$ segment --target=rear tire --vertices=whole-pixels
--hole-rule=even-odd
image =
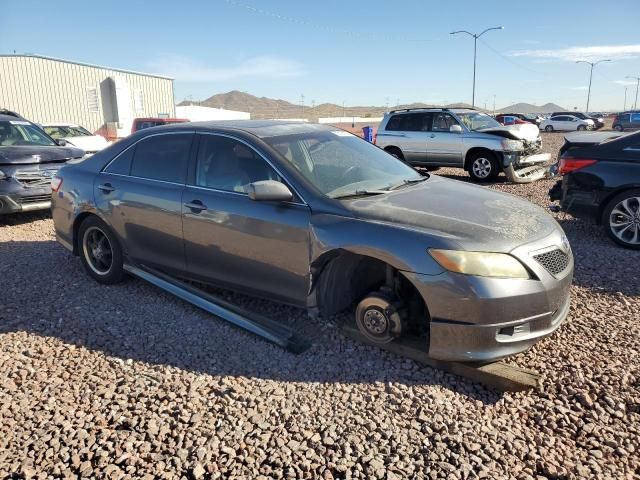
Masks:
[[[104,284],[115,284],[121,282],[127,276],[124,270],[122,249],[116,237],[108,226],[96,216],[90,216],[83,221],[78,230],[78,242],[80,257],[86,271],[94,280]]]
[[[616,131],[621,132],[625,129],[621,126],[623,125],[616,125],[613,127]]]
[[[601,221],[606,233],[615,243],[629,249],[640,250],[640,189],[633,189],[621,193],[615,196],[605,207]]]
[[[468,161],[468,173],[474,182],[484,182],[493,181],[499,174],[499,169],[498,162],[495,155],[488,151],[482,151],[473,154]]]
[[[584,131],[586,130],[586,126],[582,125],[579,125],[577,128],[578,131]]]
[[[552,132],[553,132],[554,129],[552,125],[548,125],[545,127],[545,131],[549,133]]]
[[[386,152],[400,160],[405,163],[406,163],[405,158],[402,152],[399,148],[395,147],[390,147],[384,150],[386,151]]]

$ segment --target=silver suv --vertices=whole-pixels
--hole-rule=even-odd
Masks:
[[[432,167],[446,166],[464,168],[474,181],[482,182],[494,180],[502,170],[511,182],[526,183],[545,177],[546,165],[550,160],[550,154],[541,154],[541,140],[538,127],[532,124],[502,125],[489,115],[470,109],[424,108],[397,110],[386,113],[378,129],[375,143],[386,151],[413,166]]]

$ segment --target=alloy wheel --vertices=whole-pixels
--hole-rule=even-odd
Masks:
[[[473,172],[477,178],[483,179],[487,178],[491,174],[492,166],[490,160],[484,157],[480,157],[475,160],[472,166]]]
[[[113,263],[113,250],[108,238],[104,232],[97,227],[93,226],[85,231],[83,239],[83,252],[88,265],[97,275],[107,275],[111,270]]]
[[[616,204],[609,215],[609,226],[613,234],[620,240],[625,243],[632,245],[640,245],[640,197],[629,197]]]

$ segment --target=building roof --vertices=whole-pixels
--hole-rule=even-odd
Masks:
[[[0,54],[0,57],[17,57],[36,58],[60,62],[83,66],[108,70],[131,74],[160,78],[170,80],[174,80],[172,77],[148,73],[105,66],[87,63],[79,62],[36,54]]]

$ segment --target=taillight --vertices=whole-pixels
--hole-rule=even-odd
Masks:
[[[377,134],[376,132],[373,136],[373,144],[375,145],[377,141]]]
[[[559,165],[559,170],[560,176],[586,167],[597,163],[597,160],[589,159],[583,159],[568,157],[561,157]]]
[[[56,176],[54,176],[51,181],[51,188],[53,192],[58,192],[60,188],[62,185],[63,181],[62,177]]]

